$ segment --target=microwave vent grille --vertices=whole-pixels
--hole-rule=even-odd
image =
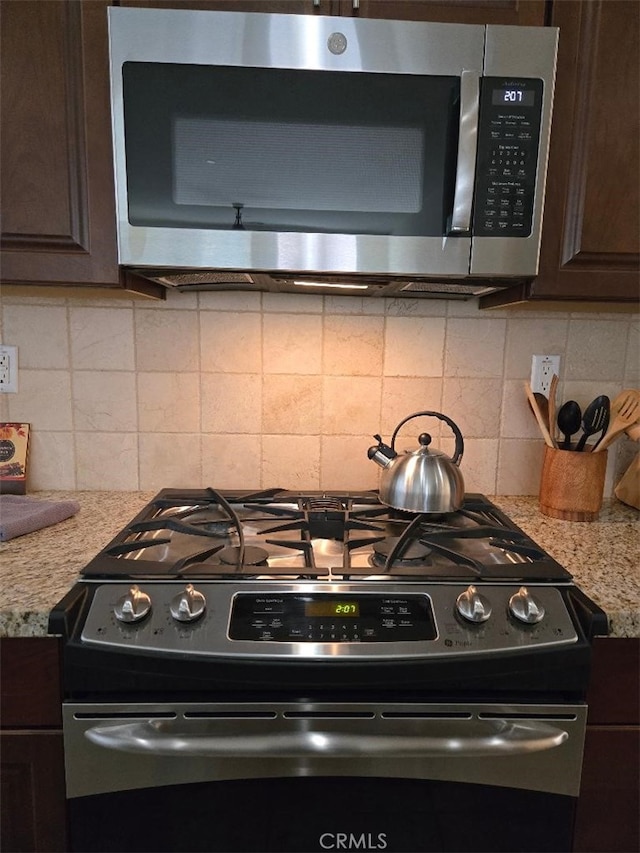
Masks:
[[[227,286],[232,285],[241,286],[255,284],[253,279],[248,273],[230,272],[219,272],[207,271],[205,272],[200,272],[173,274],[158,277],[154,279],[160,283],[178,287],[192,285],[222,285]]]
[[[464,296],[477,296],[488,292],[492,292],[495,288],[491,286],[488,287],[477,283],[463,284],[448,282],[446,284],[429,282],[415,281],[410,281],[400,288],[402,292],[414,292],[440,294],[444,293],[453,297],[457,295]]]

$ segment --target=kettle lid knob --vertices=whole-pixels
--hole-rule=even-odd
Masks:
[[[421,433],[418,439],[420,445],[426,448],[432,442],[432,438],[430,434],[426,433]]]

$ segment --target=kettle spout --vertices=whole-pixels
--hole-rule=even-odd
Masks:
[[[368,457],[382,468],[386,468],[396,458],[397,454],[394,449],[383,443],[380,435],[375,435],[373,436],[378,442],[378,444],[369,448],[367,453]]]

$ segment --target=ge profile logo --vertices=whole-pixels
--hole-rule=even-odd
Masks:
[[[329,35],[327,42],[327,46],[330,52],[335,55],[340,55],[344,53],[347,48],[347,44],[348,44],[346,36],[340,32],[334,32]]]
[[[15,454],[16,448],[13,442],[9,440],[5,439],[0,441],[0,462],[9,461]]]

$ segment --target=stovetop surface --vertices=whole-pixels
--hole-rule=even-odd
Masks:
[[[460,511],[438,515],[420,515],[394,510],[382,504],[376,491],[348,492],[298,492],[276,489],[253,492],[206,489],[190,490],[164,489],[81,571],[84,580],[168,580],[175,579],[360,581],[426,582],[463,581],[568,583],[572,576],[482,494],[468,494]]]

